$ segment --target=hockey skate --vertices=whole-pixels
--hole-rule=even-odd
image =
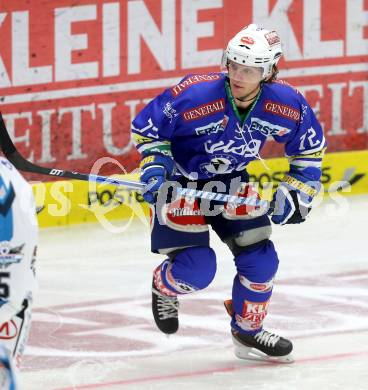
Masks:
[[[263,361],[278,363],[290,363],[294,362],[291,352],[293,348],[291,341],[265,330],[261,330],[254,335],[250,335],[236,331],[237,330],[231,329],[233,342],[235,347],[235,354],[238,358],[243,359]],[[224,302],[224,304],[227,311],[231,317],[234,313],[232,305],[232,300],[228,300]]]
[[[266,361],[278,363],[292,363],[294,360],[290,354],[293,348],[292,343],[288,340],[266,330],[262,330],[253,335],[242,334],[232,329],[231,332],[233,341],[235,348],[235,354],[238,358],[243,359]]]
[[[172,334],[177,332],[179,325],[178,318],[178,314],[179,302],[176,296],[170,296],[164,295],[155,287],[154,280],[152,286],[152,310],[155,322],[157,326],[163,333],[168,334]]]

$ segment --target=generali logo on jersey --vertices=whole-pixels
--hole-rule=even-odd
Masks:
[[[175,98],[190,86],[201,82],[208,82],[218,80],[221,76],[217,74],[200,74],[198,75],[194,75],[190,77],[187,78],[180,83],[171,88],[171,93],[172,93]]]
[[[300,118],[300,111],[292,107],[275,102],[268,100],[264,103],[263,109],[264,111],[269,112],[276,115],[293,120],[294,121],[298,121]]]
[[[189,121],[198,119],[204,117],[209,116],[217,112],[220,112],[225,110],[225,102],[223,98],[200,106],[198,106],[184,112],[182,115],[185,121]]]

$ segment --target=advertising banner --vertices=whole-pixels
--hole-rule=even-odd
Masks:
[[[103,157],[110,157],[109,164],[102,164],[102,174],[132,170],[137,167],[139,158],[130,137],[130,122],[137,112],[164,88],[174,85],[186,74],[218,71],[223,49],[230,38],[243,27],[252,22],[278,31],[283,41],[284,56],[280,64],[280,77],[298,88],[307,98],[323,125],[329,144],[328,152],[366,149],[368,145],[368,2],[363,0],[196,0],[53,0],[14,0],[0,2],[0,108],[16,146],[24,156],[37,164],[88,173],[95,161]],[[282,147],[269,141],[262,154],[263,158],[283,155]],[[122,165],[116,166],[111,158],[115,159]]]
[[[134,218],[138,220],[149,229],[149,208],[139,193],[124,188],[106,184],[98,185],[94,182],[87,183],[75,180],[43,183],[41,182],[33,185],[38,215],[38,220],[41,227],[90,222],[98,222],[111,231],[118,233],[124,230]],[[331,153],[327,155],[323,164],[321,181],[323,185],[323,190],[319,195],[320,200],[328,200],[333,203],[336,211],[345,206],[346,202],[342,201],[342,196],[368,193],[368,151],[353,151],[347,152]],[[259,161],[252,161],[249,166],[250,181],[254,183],[262,198],[270,201],[273,191],[282,180],[288,169],[288,164],[286,158],[272,158],[264,162],[266,167]],[[139,175],[125,175],[123,179],[134,180],[139,180]]]

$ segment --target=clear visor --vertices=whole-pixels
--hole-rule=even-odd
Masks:
[[[263,73],[264,69],[261,67],[255,67],[242,65],[230,60],[227,64],[228,74],[229,72],[229,78],[235,81],[248,82],[253,82],[251,83],[260,82],[263,78]]]

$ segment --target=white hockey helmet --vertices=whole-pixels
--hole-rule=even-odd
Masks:
[[[263,68],[263,73],[262,80],[266,79],[272,75],[274,64],[276,66],[282,54],[282,48],[280,39],[276,31],[267,30],[257,26],[256,24],[251,24],[245,27],[230,40],[225,51],[224,50],[222,61],[222,69],[226,68],[229,60],[233,61],[239,64],[247,66]]]

